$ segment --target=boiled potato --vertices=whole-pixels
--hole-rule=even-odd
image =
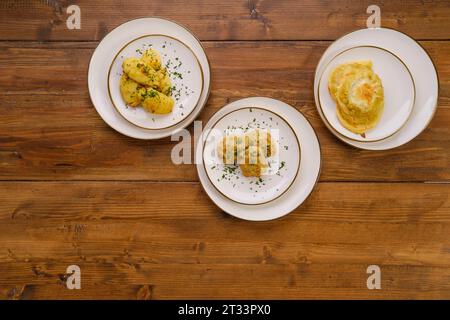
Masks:
[[[158,87],[158,90],[164,94],[170,96],[171,94],[172,86],[169,74],[165,68],[163,68],[158,71],[161,75],[161,78],[160,83]]]
[[[174,99],[170,96],[172,87],[169,73],[165,68],[161,66],[161,59],[160,55],[156,50],[148,49],[142,55],[140,59],[133,57],[128,58],[123,61],[122,66],[124,73],[120,80],[120,90],[123,98],[127,104],[134,107],[140,105],[148,112],[159,114],[166,114],[172,112],[174,105]]]
[[[157,71],[161,69],[161,59],[160,55],[156,50],[152,49],[148,49],[142,54],[141,61],[143,63],[147,66],[152,68]]]
[[[123,98],[127,105],[134,107],[135,107],[141,103],[141,95],[140,91],[144,88],[136,82],[132,80],[125,74],[124,73],[121,77],[120,82],[120,91]]]
[[[142,101],[142,106],[149,112],[157,114],[166,114],[172,112],[173,107],[174,105],[174,101],[172,97],[167,96],[156,90],[152,89],[146,89],[145,93],[141,93]]]
[[[161,79],[163,76],[152,68],[147,66],[143,63],[138,58],[132,57],[123,61],[123,70],[127,75],[128,77],[142,85],[149,87],[156,88],[158,87]]]

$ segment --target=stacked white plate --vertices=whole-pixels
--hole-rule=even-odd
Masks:
[[[174,22],[159,18],[141,18],[124,23],[113,30],[101,41],[92,56],[89,67],[88,78],[89,91],[91,99],[98,113],[108,125],[122,134],[139,139],[157,139],[169,136],[186,127],[196,118],[206,103],[210,90],[210,66],[205,52],[199,40],[186,28]],[[120,95],[119,83],[122,72],[122,61],[129,57],[138,57],[149,48],[155,49],[161,54],[162,62],[169,72],[173,87],[172,96],[176,101],[173,110],[170,114],[158,115],[149,113],[140,107],[135,108],[127,106]]]
[[[395,30],[382,28],[359,30],[346,35],[335,41],[325,52],[320,60],[315,72],[314,91],[316,106],[321,117],[328,128],[334,135],[344,142],[357,148],[371,150],[385,150],[395,148],[412,140],[424,130],[431,120],[437,108],[438,90],[439,86],[437,72],[431,59],[424,49],[414,40],[408,36]],[[355,134],[344,127],[337,118],[336,105],[329,92],[327,83],[330,72],[337,66],[343,63],[363,60],[372,60],[374,72],[382,79],[384,91],[384,109],[381,119],[375,128],[369,130],[363,135]]]
[[[321,155],[319,142],[313,129],[306,118],[293,107],[283,102],[269,98],[261,97],[252,97],[243,99],[230,103],[219,110],[209,121],[205,127],[196,147],[196,160],[198,173],[200,181],[205,190],[214,203],[227,213],[246,220],[259,221],[270,220],[284,216],[296,208],[309,196],[319,178],[321,163]],[[223,137],[231,135],[237,136],[245,132],[254,132],[254,130],[270,132],[275,151],[270,159],[267,173],[259,177],[245,177],[239,167],[224,164],[221,157],[215,153]]]

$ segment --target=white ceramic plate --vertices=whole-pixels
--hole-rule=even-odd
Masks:
[[[221,118],[213,124],[204,144],[203,160],[208,178],[218,191],[227,198],[238,203],[252,205],[266,203],[279,197],[288,190],[297,176],[300,166],[300,146],[297,136],[287,121],[274,112],[264,109],[257,105],[250,105],[244,108],[232,111]],[[217,153],[218,146],[226,135],[234,135],[241,136],[245,134],[256,134],[254,130],[259,130],[260,134],[269,133],[271,138],[274,152],[267,160],[268,168],[261,177],[245,177],[242,173],[240,166],[236,165],[225,165]]]
[[[392,135],[398,131],[407,121],[412,111],[415,98],[415,88],[413,79],[408,69],[400,59],[388,51],[383,49],[371,46],[363,46],[351,48],[341,52],[332,59],[325,68],[319,80],[319,106],[324,116],[332,128],[336,131],[349,139],[366,142],[369,141],[379,141]],[[344,63],[352,62],[354,61],[372,61],[374,71],[381,79],[384,91],[384,110],[380,119],[376,127],[366,131],[364,135],[353,133],[342,125],[338,118],[336,108],[336,103],[333,99],[328,89],[328,80],[331,73],[336,67]]]
[[[102,40],[94,52],[89,65],[88,78],[89,92],[91,100],[99,114],[106,123],[114,129],[119,132],[130,137],[141,139],[157,139],[169,136],[188,126],[198,115],[205,105],[209,95],[210,85],[210,68],[208,60],[204,50],[200,42],[189,30],[174,22],[165,19],[157,18],[141,18],[124,23],[113,30]],[[126,44],[135,39],[148,35],[149,33],[158,34],[177,39],[191,49],[193,53],[198,59],[203,75],[203,88],[198,102],[193,111],[180,122],[168,128],[151,130],[139,127],[131,123],[120,114],[115,108],[108,93],[108,75],[109,69],[116,55]]]
[[[171,37],[160,35],[148,35],[136,39],[125,45],[117,54],[112,63],[109,73],[108,89],[114,106],[121,115],[126,119],[135,125],[147,129],[162,129],[171,127],[179,123],[193,112],[200,98],[203,87],[203,74],[197,58],[190,48],[180,41]],[[172,113],[161,115],[150,113],[140,106],[136,107],[129,107],[122,98],[119,87],[121,77],[123,73],[122,66],[123,61],[130,57],[140,58],[143,52],[150,48],[154,49],[161,54],[162,65],[166,67],[170,77],[173,88],[172,96],[175,102]]]
[[[261,221],[279,218],[289,213],[300,205],[309,195],[312,191],[319,177],[321,164],[321,157],[319,141],[313,129],[306,118],[293,107],[281,101],[269,98],[259,97],[254,97],[235,101],[223,107],[211,118],[206,126],[203,134],[200,138],[196,150],[196,162],[200,181],[205,190],[208,195],[216,205],[226,212],[236,217],[247,220],[256,221]],[[298,139],[300,144],[302,155],[298,174],[289,189],[279,197],[274,200],[267,203],[254,205],[247,205],[238,203],[229,199],[220,193],[208,179],[203,162],[203,154],[202,141],[206,140],[206,135],[209,129],[222,117],[231,112],[249,106],[258,106],[274,113],[287,120]]]
[[[334,135],[346,143],[353,146],[361,149],[374,150],[385,150],[395,148],[409,142],[422,132],[427,126],[431,120],[435,112],[437,106],[438,90],[439,85],[438,80],[437,73],[432,61],[424,49],[414,40],[408,36],[395,30],[383,28],[376,29],[364,29],[353,32],[342,37],[329,46],[323,55],[316,69],[314,85],[315,102],[319,113],[326,125]],[[398,132],[387,138],[376,142],[364,142],[352,140],[343,136],[333,129],[327,122],[325,117],[319,107],[318,92],[320,76],[331,59],[344,50],[357,46],[376,46],[387,50],[394,54],[402,60],[408,68],[414,80],[416,90],[416,94],[414,106],[410,116],[406,123]]]

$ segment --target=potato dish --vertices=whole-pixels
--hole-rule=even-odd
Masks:
[[[149,112],[157,114],[167,114],[172,112],[174,105],[174,100],[171,96],[171,81],[167,69],[162,66],[160,54],[155,49],[149,49],[144,52],[140,58],[130,57],[124,60],[122,64],[123,73],[120,80],[120,90],[122,97],[127,105],[133,107],[141,106]]]

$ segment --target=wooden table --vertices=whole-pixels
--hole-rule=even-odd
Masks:
[[[395,150],[380,152],[361,151],[343,144],[326,129],[315,108],[312,89],[315,67],[327,46],[343,34],[366,26],[366,8],[375,1],[290,0],[268,1],[220,0],[106,1],[21,1],[3,0],[0,5],[0,297],[5,299],[90,298],[164,299],[173,298],[267,298],[271,299],[336,298],[450,298],[450,5],[448,1],[378,1],[382,14],[382,25],[403,31],[418,40],[430,54],[437,67],[440,79],[439,107],[429,127],[413,141]],[[323,165],[320,181],[310,197],[301,207],[280,220],[258,223],[238,220],[224,213],[211,202],[200,186],[194,165],[174,165],[169,156],[174,143],[168,138],[155,141],[138,141],[119,134],[105,124],[90,102],[87,86],[87,70],[90,57],[101,39],[116,26],[133,18],[154,15],[173,19],[190,28],[203,42],[212,66],[212,89],[210,98],[199,119],[206,120],[227,102],[249,96],[269,96],[290,103],[308,117],[317,133],[322,147]],[[67,290],[65,283],[67,266],[72,264],[81,266],[81,290]],[[81,30],[68,30],[66,8],[73,2],[81,7]],[[368,290],[366,267],[373,264],[381,267],[381,290]]]

